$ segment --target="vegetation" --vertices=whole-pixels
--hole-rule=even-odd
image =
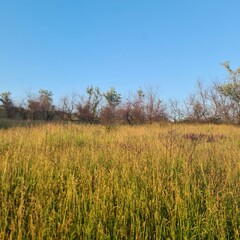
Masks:
[[[219,125],[154,124],[150,125],[107,127],[100,125],[81,125],[67,124],[63,125],[51,123],[32,127],[18,127],[0,131],[1,138],[0,151],[0,239],[240,239],[240,177],[239,152],[240,142],[239,128],[235,126]]]
[[[238,125],[226,125],[226,123],[240,124],[240,67],[233,71],[226,61],[223,65],[228,72],[229,80],[223,84],[215,83],[207,89],[199,80],[196,93],[190,96],[184,105],[174,100],[164,103],[153,89],[140,89],[125,99],[113,87],[104,93],[97,87],[89,86],[86,90],[86,96],[81,96],[75,93],[61,98],[58,105],[54,104],[52,91],[40,89],[37,95],[29,93],[23,103],[16,105],[10,92],[4,92],[0,94],[0,235],[0,239],[240,239],[240,175],[239,154],[240,142]],[[72,122],[82,122],[81,126]],[[211,123],[223,123],[218,126]]]
[[[138,124],[158,122],[170,122],[219,123],[229,123],[240,124],[240,67],[233,71],[227,61],[223,65],[228,73],[228,81],[224,83],[214,83],[211,87],[205,88],[202,83],[198,81],[196,93],[190,95],[189,99],[183,104],[171,99],[168,103],[164,103],[160,98],[157,91],[150,88],[144,91],[140,89],[125,99],[117,92],[115,88],[111,88],[104,93],[97,87],[89,86],[86,90],[86,96],[82,96],[76,93],[71,96],[65,96],[61,98],[58,105],[53,104],[53,95],[52,91],[40,89],[38,95],[28,94],[26,101],[21,104],[15,105],[10,92],[3,92],[0,96],[0,119],[2,115],[9,119],[30,120],[59,121],[76,121],[84,123],[99,123],[111,125],[116,124]]]

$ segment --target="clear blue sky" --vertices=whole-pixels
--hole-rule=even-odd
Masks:
[[[40,89],[47,89],[53,92],[56,99],[72,92],[83,92],[88,85],[98,86],[104,91],[111,87],[115,87],[122,94],[137,90],[140,86],[144,89],[147,85],[158,86],[160,95],[164,99],[175,98],[179,99],[184,98],[193,92],[198,79],[203,80],[206,84],[216,79],[224,80],[225,72],[220,63],[229,60],[233,68],[239,67],[240,63],[240,0],[234,0],[157,0],[35,0],[0,0],[0,93],[7,90],[12,92],[14,98],[25,96],[25,92],[31,91],[36,92]]]

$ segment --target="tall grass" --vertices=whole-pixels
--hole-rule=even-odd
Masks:
[[[233,126],[195,125],[172,125],[124,126],[107,129],[103,126],[73,125],[58,125],[51,124],[25,128],[19,128],[0,130],[0,239],[240,239],[240,133],[239,128]]]

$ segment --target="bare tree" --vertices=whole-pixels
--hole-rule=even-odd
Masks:
[[[172,120],[171,121],[175,122],[175,123],[180,121],[183,120],[184,116],[184,110],[181,108],[180,103],[176,100],[169,100],[169,113],[168,117]]]
[[[136,94],[133,95],[133,97],[129,97],[125,105],[126,110],[126,119],[128,122],[129,123],[139,124],[144,123],[146,118],[145,109],[145,94],[141,88],[139,88],[136,93]]]
[[[197,91],[194,95],[190,95],[188,99],[185,103],[186,111],[186,117],[189,121],[198,122],[211,122],[214,117],[214,112],[212,108],[212,104],[211,99],[209,93],[209,89],[204,88],[202,82],[198,79],[197,86]]]
[[[61,120],[66,120],[70,121],[74,120],[72,118],[74,114],[76,111],[77,101],[77,97],[78,97],[76,93],[73,93],[69,96],[65,96],[60,99],[60,102],[58,114]]]
[[[147,121],[151,123],[151,122],[168,121],[168,119],[166,111],[166,107],[163,103],[158,96],[158,90],[154,91],[152,87],[149,87],[147,91],[146,98],[145,108]]]

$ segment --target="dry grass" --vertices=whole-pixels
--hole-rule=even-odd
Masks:
[[[240,239],[240,129],[234,126],[196,125],[173,125],[123,126],[108,129],[102,126],[74,125],[58,125],[50,124],[34,127],[0,130],[1,141],[0,148],[0,239]]]

